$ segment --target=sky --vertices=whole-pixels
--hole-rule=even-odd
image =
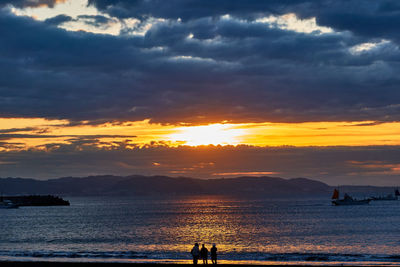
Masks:
[[[336,1],[292,0],[247,1],[235,0],[133,0],[0,0],[0,177],[25,177],[43,179],[71,176],[143,174],[211,178],[246,176],[306,177],[335,185],[340,184],[400,185],[400,38],[398,27],[400,20],[400,3],[395,0],[340,0]]]

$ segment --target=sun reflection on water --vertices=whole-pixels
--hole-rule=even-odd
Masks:
[[[149,222],[150,226],[145,226],[135,231],[140,231],[140,235],[153,240],[150,244],[143,243],[131,249],[138,251],[164,251],[174,253],[186,253],[190,259],[190,251],[194,243],[205,244],[209,250],[213,243],[217,244],[218,252],[223,258],[227,255],[238,255],[242,253],[252,253],[256,256],[267,253],[277,254],[285,253],[356,253],[363,250],[363,241],[348,243],[346,239],[351,239],[354,233],[349,233],[345,240],[335,232],[340,225],[336,225],[334,218],[327,220],[322,213],[304,214],[306,207],[282,203],[276,204],[263,201],[253,200],[249,201],[219,196],[197,196],[175,200],[170,203],[174,208],[166,210],[159,210],[155,213],[159,219]],[[381,247],[380,250],[391,249],[388,247]],[[333,244],[342,244],[334,247]],[[335,224],[336,228],[331,227]]]

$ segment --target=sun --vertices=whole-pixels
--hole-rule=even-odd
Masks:
[[[191,146],[208,145],[236,145],[240,143],[241,139],[240,137],[244,135],[244,129],[239,129],[230,124],[213,124],[209,125],[197,126],[180,127],[176,129],[176,132],[169,135],[168,138],[170,141],[183,143],[183,144]]]

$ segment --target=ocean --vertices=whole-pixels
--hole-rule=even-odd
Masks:
[[[176,196],[174,197],[66,197],[72,206],[54,207],[21,207],[17,209],[0,209],[0,260],[27,261],[72,261],[190,263],[191,259],[190,250],[195,242],[204,243],[210,250],[212,242],[217,244],[219,263],[287,264],[366,265],[400,265],[400,201],[376,201],[364,206],[332,206],[329,198],[301,199],[254,199],[219,196]]]

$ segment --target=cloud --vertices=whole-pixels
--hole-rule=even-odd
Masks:
[[[80,15],[79,14],[78,19],[86,20],[86,23],[97,27],[102,26],[105,24],[109,23],[111,19],[104,16],[98,15]]]
[[[67,0],[11,0],[13,1],[7,0],[0,0],[0,6],[5,5],[12,5],[16,7],[38,7],[43,6],[54,7],[56,4],[65,2]]]
[[[232,0],[220,0],[216,2],[203,1],[199,0],[173,0],[168,2],[156,0],[136,0],[132,1],[112,0],[89,0],[89,4],[95,6],[99,9],[112,15],[118,17],[135,17],[142,18],[150,16],[172,19],[176,19],[180,18],[185,21],[205,17],[217,17],[222,15],[231,14],[245,18],[256,16],[261,13],[287,13],[286,11],[294,9],[303,6],[310,6],[313,1],[307,0],[292,0],[288,1],[276,0],[271,0],[267,2],[252,0],[248,1]]]
[[[52,25],[58,25],[62,24],[66,22],[72,21],[73,19],[72,17],[65,15],[61,14],[63,15],[58,15],[56,16],[45,20],[45,23]]]
[[[137,136],[131,135],[53,135],[33,134],[16,134],[14,133],[10,134],[0,133],[0,140],[6,140],[18,138],[57,138],[61,137],[65,138],[69,137],[73,137],[73,139],[65,139],[68,140],[81,140],[81,139],[85,140],[89,140],[103,138],[134,138]]]
[[[227,146],[223,147],[219,146],[187,147],[170,148],[161,144],[155,144],[140,148],[126,148],[124,142],[112,147],[99,148],[95,140],[77,140],[69,144],[58,144],[48,145],[48,150],[35,150],[4,152],[0,152],[0,162],[3,162],[0,171],[0,177],[32,177],[44,179],[65,176],[81,176],[101,174],[129,175],[134,174],[184,176],[204,178],[215,178],[248,175],[258,175],[278,176],[286,178],[301,177],[306,177],[322,181],[332,185],[347,184],[398,185],[400,146],[337,147],[277,147]]]
[[[0,129],[0,135],[5,134],[21,132],[32,131],[39,130],[39,128],[33,127],[25,127],[23,128],[16,128],[4,129]]]
[[[149,119],[153,122],[174,123],[198,123],[228,121],[237,122],[251,122],[352,121],[356,120],[399,121],[399,63],[400,57],[395,30],[389,27],[381,32],[377,29],[384,25],[380,18],[393,16],[396,11],[382,4],[370,4],[356,10],[359,1],[337,1],[330,9],[325,1],[219,1],[210,5],[197,1],[108,1],[93,0],[89,2],[104,14],[96,16],[83,15],[76,19],[88,23],[95,27],[102,27],[111,21],[132,19],[135,23],[125,25],[118,36],[62,29],[55,26],[76,20],[62,14],[42,22],[26,17],[19,17],[5,10],[0,12],[0,32],[3,37],[0,45],[0,91],[0,113],[6,117],[38,117],[67,119],[73,121],[116,121]],[[359,16],[374,16],[378,18],[376,29],[361,29],[364,20]],[[340,22],[339,10],[355,14],[355,19],[360,18],[360,24],[349,19]],[[364,44],[378,44],[373,49]]]

